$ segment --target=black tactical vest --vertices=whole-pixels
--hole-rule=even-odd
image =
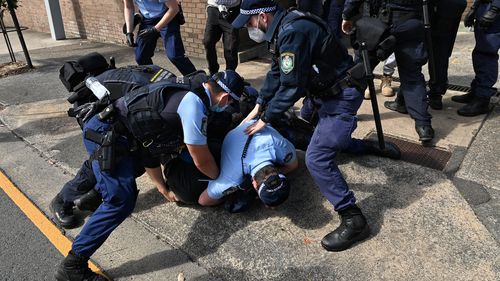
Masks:
[[[128,110],[127,117],[127,126],[133,135],[142,145],[150,151],[153,156],[165,154],[173,154],[178,152],[179,147],[182,143],[183,135],[181,120],[177,113],[178,106],[186,94],[190,91],[196,94],[202,101],[209,113],[210,101],[201,83],[208,81],[209,77],[201,72],[200,74],[189,77],[180,77],[173,79],[169,79],[141,87],[131,92],[124,97],[124,103]]]

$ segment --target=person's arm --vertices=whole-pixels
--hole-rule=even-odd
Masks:
[[[198,202],[201,206],[214,206],[219,204],[223,202],[223,199],[215,199],[211,198],[208,194],[208,189],[205,189],[201,195],[200,196]]]
[[[284,166],[280,166],[279,169],[280,173],[285,174],[286,174],[298,168],[298,161],[296,158],[295,160],[290,162],[290,163],[285,164]]]
[[[176,16],[179,11],[179,7],[178,2],[177,0],[167,0],[165,3],[168,9],[166,13],[165,13],[160,21],[155,25],[155,30],[159,31],[164,27]]]
[[[243,119],[240,123],[241,124],[242,124],[246,122],[255,118],[258,114],[260,110],[260,104],[256,104],[252,111],[248,114],[248,116]]]
[[[280,84],[280,69],[278,59],[279,58],[273,57],[271,69],[266,75],[265,79],[264,84],[259,93],[256,103],[262,106],[265,106],[267,102],[268,102],[272,99],[279,88]]]
[[[185,144],[192,158],[197,169],[207,176],[213,179],[217,178],[219,174],[219,169],[214,159],[214,158],[209,150],[208,145],[199,145]]]
[[[123,0],[124,6],[124,17],[127,29],[127,33],[131,33],[133,32],[134,24],[133,26],[134,18],[134,12],[135,8],[134,5],[133,0]]]
[[[283,113],[295,104],[295,102],[305,95],[307,85],[312,67],[312,51],[311,44],[316,43],[311,41],[313,38],[307,33],[307,29],[303,30],[296,29],[290,31],[286,29],[280,34],[278,43],[280,56],[280,65],[279,88],[268,104],[262,119],[265,123],[271,123],[280,119]]]
[[[163,177],[162,171],[160,166],[153,168],[149,168],[145,167],[146,172],[149,177],[158,190],[167,200],[171,202],[175,202],[178,201],[178,200],[173,192],[169,190]]]

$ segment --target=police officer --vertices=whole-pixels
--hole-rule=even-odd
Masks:
[[[467,4],[467,0],[434,0],[430,2],[431,26],[431,30],[432,46],[434,54],[435,81],[431,80],[429,84],[428,101],[429,105],[432,109],[439,110],[443,109],[442,101],[442,97],[446,92],[448,85],[448,73],[449,59],[451,55],[456,37],[462,14],[465,9]],[[429,62],[429,67],[431,67]]]
[[[391,32],[396,38],[395,54],[401,80],[401,86],[395,101],[391,102],[385,102],[384,104],[388,109],[400,112],[408,112],[415,121],[415,128],[421,142],[425,145],[429,144],[434,136],[434,131],[431,125],[431,115],[427,112],[426,89],[424,77],[422,73],[422,65],[426,64],[427,54],[424,44],[424,28],[422,18],[422,0],[387,0],[382,2],[381,13],[381,19],[391,26]],[[342,28],[345,33],[351,32],[352,23],[353,18],[358,15],[360,6],[364,0],[347,0],[344,7]]]
[[[340,251],[351,247],[355,242],[365,239],[369,236],[369,228],[365,218],[356,203],[354,193],[348,189],[347,184],[334,160],[338,152],[343,151],[362,153],[370,150],[369,145],[360,140],[353,139],[351,135],[357,124],[356,113],[363,100],[360,90],[365,88],[357,81],[351,81],[345,74],[353,65],[352,58],[336,37],[331,34],[327,25],[320,18],[297,11],[286,12],[278,7],[273,0],[248,0],[242,2],[240,14],[232,24],[238,28],[246,25],[251,39],[259,42],[266,41],[275,43],[274,57],[271,69],[267,74],[266,79],[258,100],[258,104],[247,118],[248,120],[258,115],[262,107],[263,111],[258,120],[246,128],[245,132],[252,135],[261,130],[269,123],[277,121],[287,109],[293,106],[296,101],[307,94],[318,108],[319,119],[306,153],[306,163],[311,175],[325,197],[333,204],[335,209],[340,215],[342,222],[338,228],[324,237],[321,243],[326,250],[333,251]],[[391,149],[390,157],[398,157],[398,152],[392,145],[388,145]],[[360,89],[351,87],[351,82],[360,85]],[[317,50],[324,50],[320,54]]]
[[[226,69],[235,70],[238,64],[238,51],[239,37],[238,30],[232,27],[231,23],[238,13],[240,2],[240,0],[208,0],[207,13],[207,17],[203,41],[205,49],[208,68],[211,75],[219,71],[219,66],[217,56],[216,43],[222,38],[223,42],[224,56],[226,63]]]
[[[135,46],[135,56],[136,62],[140,65],[146,65],[153,64],[152,59],[157,43],[158,38],[162,37],[166,54],[169,59],[183,75],[187,75],[196,71],[195,67],[189,59],[185,56],[185,52],[181,36],[179,19],[178,15],[179,11],[179,5],[177,0],[135,0],[143,19],[139,27],[138,35],[136,44],[135,45],[133,33],[134,25],[134,0],[124,0],[124,14],[126,25],[126,34],[127,44],[132,47]]]
[[[290,189],[289,183],[284,174],[295,170],[298,166],[298,162],[295,148],[292,143],[279,134],[274,128],[268,126],[255,135],[250,138],[244,131],[247,126],[255,122],[255,119],[242,124],[229,132],[225,138],[222,148],[221,159],[221,172],[218,178],[208,183],[208,187],[201,195],[199,199],[199,204],[205,206],[210,206],[218,204],[227,196],[233,192],[238,191],[246,176],[252,176],[252,184],[263,203],[268,206],[274,207],[284,202],[288,196]]]
[[[96,179],[92,169],[91,160],[87,159],[82,165],[73,179],[67,182],[51,202],[50,207],[55,222],[59,225],[65,228],[72,228],[78,226],[78,221],[74,213],[74,206],[81,210],[90,211],[95,211],[102,201],[101,196],[95,191]],[[98,81],[118,98],[126,93],[145,85],[167,79],[175,78],[175,75],[167,70],[155,65],[148,65],[146,66],[129,66],[109,69],[95,76]],[[92,102],[98,100],[87,86],[83,85],[82,87],[78,86],[73,90],[72,95],[67,100],[74,105],[68,112],[71,117],[75,117],[80,125],[83,126],[83,119],[95,113],[85,111],[86,108],[92,108]],[[144,173],[144,167],[146,167],[146,171],[157,188],[167,199],[171,201],[175,200],[173,193],[168,190],[162,178],[155,174],[150,173],[152,168],[156,167],[156,162],[149,163],[149,159],[141,158],[142,165],[137,165],[135,173],[136,177]],[[78,61],[84,61],[83,65],[95,65],[98,59],[106,61],[100,54],[82,56]],[[94,73],[85,72],[79,77],[85,77]],[[72,73],[65,70],[66,64],[62,67],[62,73]],[[85,82],[82,79],[78,81],[71,81],[75,84]]]
[[[207,146],[206,128],[208,111],[221,112],[232,102],[239,100],[243,87],[243,80],[237,73],[227,70],[224,74],[201,83],[199,87],[194,87],[190,80],[187,88],[183,83],[174,83],[163,81],[138,88],[115,101],[116,114],[113,118],[114,122],[107,120],[101,120],[97,114],[84,124],[84,144],[89,155],[93,155],[92,168],[97,180],[96,188],[103,198],[103,202],[92,215],[74,241],[70,252],[57,269],[56,280],[104,280],[104,278],[92,272],[88,267],[88,259],[104,242],[114,229],[133,211],[137,197],[137,190],[134,174],[138,160],[128,152],[131,148],[139,148],[151,157],[156,159],[165,154],[175,154],[182,142],[185,144],[197,168],[208,177],[214,179],[219,175],[219,169]],[[161,174],[159,161],[155,172]]]
[[[471,92],[460,96],[451,97],[453,101],[463,103],[467,104],[456,112],[463,116],[475,116],[486,113],[490,110],[489,99],[497,93],[497,89],[493,87],[498,80],[498,61],[499,57],[498,53],[500,46],[500,0],[476,0],[471,8],[464,21],[466,27],[474,26],[474,32],[476,43],[472,54],[472,58],[475,75],[475,77],[471,84]]]

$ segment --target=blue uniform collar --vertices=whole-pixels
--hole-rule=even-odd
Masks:
[[[283,17],[286,15],[286,11],[284,9],[280,8],[279,7],[274,15],[274,16],[273,20],[266,33],[265,34],[264,38],[267,42],[271,42],[277,33],[277,30]]]

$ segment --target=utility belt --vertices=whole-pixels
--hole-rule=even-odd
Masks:
[[[355,88],[361,92],[366,88],[366,78],[364,70],[362,63],[358,63],[347,71],[347,73],[345,77],[339,80],[331,87],[325,90],[310,94],[314,98],[325,98],[332,97],[340,93],[344,90],[348,88]]]
[[[419,11],[413,11],[403,10],[395,8],[389,7],[383,7],[379,12],[378,18],[384,23],[390,26],[390,25],[400,23],[406,21],[410,19],[422,19],[422,13],[419,9]]]

